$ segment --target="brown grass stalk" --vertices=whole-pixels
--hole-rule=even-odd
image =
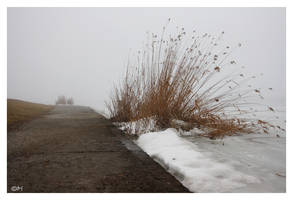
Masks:
[[[113,95],[107,105],[113,121],[122,122],[129,122],[152,117],[156,119],[157,125],[162,128],[172,127],[171,120],[176,119],[185,121],[194,124],[194,126],[210,128],[205,136],[212,137],[222,137],[225,135],[232,135],[238,132],[251,132],[256,129],[255,121],[250,119],[245,119],[242,115],[253,112],[245,105],[245,100],[254,95],[254,89],[241,89],[243,84],[250,80],[245,79],[237,73],[235,74],[227,74],[223,73],[224,69],[234,66],[236,62],[232,60],[228,60],[233,48],[228,46],[222,48],[218,45],[224,33],[223,31],[216,39],[207,34],[200,36],[192,35],[191,40],[188,45],[184,45],[183,41],[186,34],[183,27],[176,37],[165,37],[165,26],[159,39],[157,35],[152,34],[150,41],[146,44],[143,50],[138,52],[137,57],[137,61],[133,65],[129,64],[123,81],[120,85],[115,87]]]

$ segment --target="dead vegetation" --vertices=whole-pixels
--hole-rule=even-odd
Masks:
[[[166,36],[166,27],[164,27],[161,36],[154,34],[148,34],[147,41],[142,50],[137,52],[135,63],[129,62],[127,68],[123,81],[120,85],[116,86],[110,100],[107,104],[112,120],[118,122],[131,122],[143,119],[152,118],[156,120],[156,125],[162,129],[172,127],[171,121],[174,119],[184,121],[190,123],[199,128],[205,127],[210,129],[204,136],[213,138],[243,132],[247,133],[258,130],[261,128],[266,132],[266,127],[271,125],[268,122],[260,124],[255,120],[244,117],[248,114],[255,112],[249,108],[249,100],[262,92],[258,89],[248,88],[243,88],[244,84],[256,76],[248,77],[234,69],[236,66],[236,61],[230,59],[231,53],[237,48],[241,47],[241,43],[233,47],[220,45],[224,32],[215,37],[205,34],[198,36],[194,30],[190,40],[185,39],[186,33],[184,28],[178,29],[178,34],[175,36]],[[236,71],[236,73],[227,73],[227,71]],[[270,106],[268,110],[275,111]]]
[[[7,125],[8,131],[13,130],[11,129],[17,128],[17,126],[25,122],[29,121],[49,112],[53,107],[53,106],[28,102],[19,100],[12,99],[8,99],[7,102]]]

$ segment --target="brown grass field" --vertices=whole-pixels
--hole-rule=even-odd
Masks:
[[[49,112],[53,107],[54,106],[35,103],[28,102],[20,100],[11,99],[7,99],[7,127],[8,131],[17,128],[17,127],[25,122],[29,121]]]

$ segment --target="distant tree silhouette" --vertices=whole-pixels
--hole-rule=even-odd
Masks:
[[[58,97],[56,103],[56,105],[62,104],[63,105],[67,104],[66,103],[66,99],[64,95],[62,95]]]
[[[69,105],[73,105],[74,103],[74,101],[72,97],[71,97],[67,99],[67,104]]]

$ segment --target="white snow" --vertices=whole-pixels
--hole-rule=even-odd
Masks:
[[[227,192],[286,192],[286,137],[282,136],[277,138],[275,134],[271,133],[272,134],[252,134],[226,137],[222,140],[211,140],[207,138],[199,137],[185,137],[186,140],[197,146],[200,153],[208,154],[210,159],[214,160],[216,162],[224,163],[243,173],[252,175],[258,179],[260,183],[247,184],[246,186],[237,188],[232,188]]]
[[[151,117],[149,118],[141,119],[137,121],[129,122],[114,123],[117,127],[129,134],[136,135],[140,135],[144,133],[157,131],[159,129],[156,126],[155,120]]]
[[[229,192],[286,192],[286,132],[275,129],[269,129],[269,134],[260,134],[256,133],[252,134],[244,134],[230,137],[226,137],[222,140],[211,140],[207,138],[199,137],[193,134],[192,137],[186,136],[183,138],[196,145],[201,153],[210,155],[210,158],[218,162],[225,163],[244,173],[248,173],[253,176],[259,179],[261,183],[248,184],[244,187],[236,188],[229,190]],[[266,112],[258,113],[257,117],[262,120],[268,121],[276,125],[280,125],[281,127],[286,129],[286,106],[274,106],[275,112]]]
[[[202,153],[196,144],[190,142],[185,139],[180,137],[175,129],[168,129],[164,131],[148,133],[142,135],[138,138],[137,143],[142,149],[162,165],[180,181],[181,181],[183,185],[193,192],[227,192],[251,184],[259,183],[262,182],[258,178],[247,173],[240,172],[235,168],[232,165],[215,160],[212,156],[207,153]]]
[[[222,139],[212,140],[199,136],[207,130],[195,128],[189,131],[178,130],[170,128],[164,131],[160,131],[155,125],[155,121],[151,118],[133,122],[119,123],[120,128],[131,134],[135,134],[140,135],[136,143],[156,161],[172,174],[185,186],[192,192],[286,192],[286,132],[276,129],[268,129],[269,134],[240,134]],[[276,107],[274,112],[259,112],[257,118],[263,120],[267,121],[286,129],[286,107]],[[176,123],[185,123],[177,120]],[[255,109],[262,110],[259,108],[255,107]]]

